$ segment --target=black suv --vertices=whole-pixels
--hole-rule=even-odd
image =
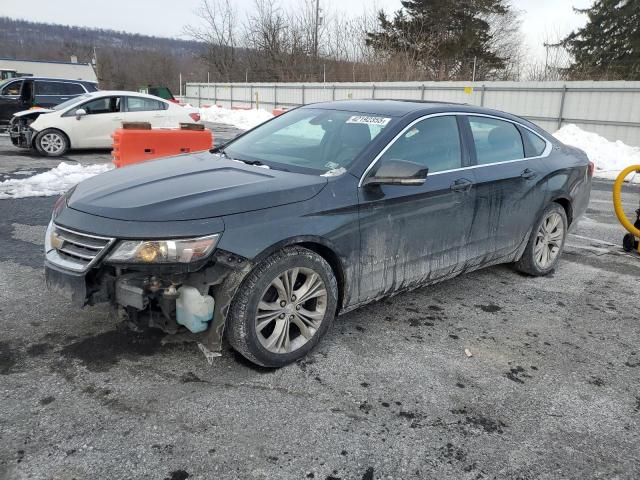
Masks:
[[[35,77],[23,77],[10,79],[0,83],[0,130],[8,125],[14,113],[36,106],[46,108],[50,108],[81,94],[98,90],[97,83],[88,81]]]

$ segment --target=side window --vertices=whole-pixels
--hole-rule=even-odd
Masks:
[[[79,84],[75,83],[65,83],[64,86],[64,94],[67,95],[80,95],[84,93],[85,93],[85,91],[83,87]]]
[[[45,81],[39,81],[39,80],[35,82],[35,94],[45,96],[54,96],[65,95],[65,85],[63,82]]]
[[[165,110],[165,104],[157,100],[141,97],[126,97],[127,111],[132,112],[150,111]]]
[[[22,81],[14,81],[5,86],[0,93],[2,95],[12,96],[16,96],[20,95],[21,85],[22,87]]]
[[[390,148],[384,153],[379,162],[380,165],[387,159],[395,159],[411,161],[426,166],[430,173],[459,168],[462,166],[461,161],[462,155],[458,125],[455,116],[440,116],[426,119],[419,122],[414,125],[392,144]]]
[[[521,128],[522,135],[525,145],[526,157],[536,157],[542,155],[545,150],[547,145],[545,141],[537,135],[525,128]]]
[[[104,97],[86,103],[77,107],[84,109],[87,113],[89,115],[103,114],[120,112],[121,97]]]
[[[510,122],[495,119],[491,118],[470,116],[468,117],[474,141],[477,157],[477,161],[479,165],[521,159],[525,157],[523,143],[520,133],[516,126]]]

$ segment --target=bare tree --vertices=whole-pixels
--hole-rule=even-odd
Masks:
[[[512,8],[505,15],[491,15],[487,17],[487,21],[491,27],[491,40],[488,45],[504,60],[504,68],[501,70],[490,75],[484,73],[481,65],[477,65],[477,73],[476,78],[485,78],[493,76],[497,80],[519,80],[521,73],[524,55],[523,52],[523,41],[521,29],[522,22],[521,17],[522,12]]]
[[[195,26],[187,26],[184,30],[186,35],[204,44],[206,49],[203,55],[203,59],[219,78],[225,81],[232,81],[238,63],[237,52],[237,13],[230,0],[202,0],[200,6],[196,12],[201,19],[202,24]]]
[[[571,64],[571,56],[567,50],[561,45],[561,41],[564,37],[559,27],[555,26],[546,30],[543,37],[543,44],[545,48],[545,55],[543,59],[530,59],[524,63],[524,79],[532,81],[549,81],[566,80],[568,77],[567,69]]]

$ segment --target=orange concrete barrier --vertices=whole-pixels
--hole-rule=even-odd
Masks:
[[[272,114],[275,116],[278,116],[284,113],[289,109],[285,108],[277,108],[272,110]]]
[[[116,168],[158,158],[208,150],[213,147],[213,135],[211,130],[164,129],[142,130],[119,128],[112,135],[113,140],[112,161]]]
[[[250,110],[253,108],[250,106],[232,106],[231,109],[234,110]]]

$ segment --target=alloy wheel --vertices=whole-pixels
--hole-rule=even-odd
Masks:
[[[47,153],[52,154],[56,154],[60,152],[64,147],[65,143],[64,139],[59,134],[55,133],[46,133],[40,140],[40,148]]]
[[[255,321],[255,327],[258,338],[263,347],[272,353],[283,354],[292,352],[298,349],[308,342],[318,330],[325,316],[327,308],[327,289],[321,277],[313,269],[299,267],[286,270],[273,279],[262,295],[257,310]]]
[[[564,235],[564,224],[561,215],[556,212],[552,212],[544,218],[537,233],[536,242],[533,249],[535,262],[537,263],[538,267],[544,270],[548,268],[554,263],[560,252],[563,243]]]

